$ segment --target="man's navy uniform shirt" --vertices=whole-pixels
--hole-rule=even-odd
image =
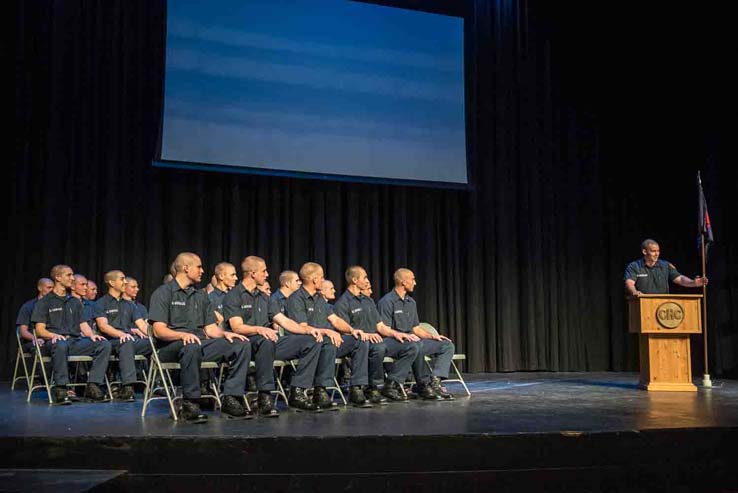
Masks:
[[[191,286],[183,289],[175,279],[157,288],[151,296],[149,314],[149,321],[152,325],[156,322],[161,322],[166,324],[169,329],[192,333],[201,339],[205,337],[204,327],[211,324],[215,324],[216,320],[212,304],[204,292]]]
[[[292,294],[287,301],[287,316],[291,319],[298,323],[307,323],[309,326],[317,328],[333,328],[327,318],[333,314],[332,306],[327,303],[318,290],[312,297],[302,285],[299,290]]]
[[[413,327],[419,326],[419,320],[416,302],[410,295],[406,294],[403,301],[394,289],[380,299],[377,306],[382,322],[393,329],[407,333],[412,333]]]
[[[672,264],[664,260],[659,260],[652,267],[648,267],[643,258],[629,263],[625,271],[624,280],[634,280],[636,289],[645,294],[665,294],[669,293],[669,284],[681,275]]]
[[[275,307],[276,306],[282,314],[286,314],[288,297],[283,294],[281,290],[278,290],[272,294],[270,298],[270,302],[276,303]]]
[[[133,318],[134,322],[139,319],[146,321],[148,320],[148,311],[146,307],[142,304],[135,300],[130,301],[134,307],[134,311]]]
[[[122,298],[117,299],[108,293],[103,296],[96,301],[94,314],[95,318],[103,317],[107,318],[108,324],[116,329],[129,333],[131,328],[135,326],[134,311],[134,305],[129,301]]]
[[[213,287],[213,291],[211,291],[208,295],[209,300],[213,303],[214,310],[223,315],[223,307],[224,299],[227,293],[226,291],[223,291],[216,287]]]
[[[377,333],[376,327],[380,320],[375,304],[371,299],[361,294],[356,296],[347,289],[336,302],[333,308],[335,313],[345,321],[353,328],[369,333]]]
[[[83,307],[80,300],[68,294],[64,296],[60,296],[52,291],[37,302],[32,313],[31,319],[32,323],[44,323],[48,331],[61,335],[77,337],[81,337],[81,332],[80,325],[83,320]]]
[[[31,322],[31,317],[33,310],[35,306],[38,301],[38,298],[34,298],[27,301],[21,306],[17,315],[16,324],[17,329],[22,325],[28,326],[30,331],[32,329]]]
[[[279,306],[277,302],[272,302],[269,297],[257,288],[256,286],[253,291],[248,291],[241,281],[236,286],[227,293],[223,301],[223,315],[226,322],[231,318],[237,316],[242,318],[243,322],[247,325],[269,327],[274,316],[280,312]]]

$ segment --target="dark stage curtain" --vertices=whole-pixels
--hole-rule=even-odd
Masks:
[[[451,337],[468,357],[468,371],[571,370],[637,370],[636,339],[625,330],[622,282],[624,264],[640,255],[638,245],[646,235],[660,240],[663,254],[689,276],[697,273],[695,170],[702,167],[717,243],[711,251],[711,348],[713,373],[727,373],[738,369],[738,258],[734,201],[738,190],[727,168],[726,135],[719,125],[697,122],[673,135],[676,123],[654,110],[627,115],[618,105],[591,104],[609,99],[593,88],[587,93],[577,75],[595,70],[627,71],[625,64],[604,58],[613,52],[593,43],[585,54],[576,42],[577,25],[545,2],[470,0],[465,3],[468,154],[475,187],[461,191],[156,169],[150,166],[156,148],[162,106],[166,4],[161,1],[45,1],[15,3],[15,155],[8,192],[7,270],[3,280],[1,369],[7,377],[15,357],[14,318],[21,303],[34,295],[35,281],[57,263],[66,263],[101,285],[103,272],[118,268],[141,281],[144,304],[178,251],[198,252],[208,269],[224,259],[237,265],[246,254],[265,257],[276,289],[278,272],[310,260],[320,262],[340,292],[344,267],[356,263],[366,266],[377,298],[391,288],[392,270],[403,265],[417,272],[420,316]],[[607,88],[624,96],[637,84]],[[630,99],[629,110],[647,100]],[[661,154],[668,140],[668,165]]]

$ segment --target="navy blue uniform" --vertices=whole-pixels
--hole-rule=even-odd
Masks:
[[[351,360],[351,385],[366,385],[368,381],[368,344],[348,334],[342,334],[342,343],[340,347],[336,347],[328,337],[324,337],[322,345],[315,378],[315,386],[328,387],[334,384],[335,359],[350,356]],[[287,316],[298,323],[306,323],[311,327],[333,329],[328,319],[333,313],[332,307],[327,303],[319,292],[311,296],[302,285],[301,288],[290,296],[287,301]]]
[[[47,331],[57,334],[67,336],[67,340],[60,340],[53,344],[47,341],[50,346],[55,386],[65,386],[69,384],[68,367],[67,360],[68,356],[93,356],[93,361],[88,376],[88,382],[102,385],[104,381],[104,376],[108,365],[111,348],[109,341],[93,341],[81,334],[80,324],[84,321],[82,301],[69,295],[59,296],[52,291],[37,302],[33,310],[31,318],[32,323],[45,323]]]
[[[396,360],[387,378],[401,384],[409,372],[415,360],[420,349],[420,342],[401,342],[394,338],[383,338],[382,343],[369,343],[368,358],[368,370],[372,385],[380,385],[384,380],[384,372],[383,361],[386,355]],[[377,326],[381,320],[374,301],[370,298],[360,294],[357,296],[347,290],[336,302],[334,306],[335,313],[355,329],[361,330],[368,333],[377,333]]]
[[[292,334],[286,331],[285,335],[279,337],[276,343],[260,335],[249,335],[256,367],[257,387],[260,392],[275,390],[275,383],[273,367],[275,359],[285,361],[299,358],[300,362],[292,378],[291,385],[300,388],[311,388],[316,370],[321,346],[312,336],[303,334]],[[228,292],[223,301],[223,312],[226,325],[230,328],[228,321],[233,317],[240,317],[246,325],[271,328],[275,315],[282,313],[280,303],[269,298],[257,288],[250,292],[240,283]]]
[[[96,300],[94,308],[95,319],[106,318],[109,325],[118,330],[130,334],[131,328],[135,326],[135,307],[132,302],[121,298],[115,298],[109,293]],[[136,380],[135,355],[147,355],[151,353],[151,346],[148,340],[135,336],[133,340],[127,340],[121,344],[119,338],[103,334],[110,342],[114,353],[118,355],[122,385],[132,385]]]
[[[27,326],[29,331],[32,332],[31,316],[34,308],[39,298],[33,298],[33,299],[26,301],[21,307],[18,312],[16,320],[16,330],[20,336],[20,326],[23,325]],[[21,337],[21,343],[24,352],[29,352],[33,350],[34,346],[32,341],[29,341]]]
[[[200,386],[200,365],[203,360],[216,362],[227,361],[230,365],[230,370],[224,383],[223,394],[239,397],[243,396],[251,353],[251,347],[247,341],[234,340],[232,344],[226,338],[206,339],[204,327],[216,323],[213,307],[205,293],[192,287],[181,288],[176,279],[157,288],[151,296],[149,315],[149,321],[152,325],[156,322],[164,323],[172,330],[194,334],[201,340],[201,344],[185,344],[180,340],[168,342],[161,341],[161,349],[157,350],[161,361],[178,361],[181,367],[180,378],[183,390],[183,396],[188,399],[197,399],[201,397]]]
[[[223,301],[227,293],[227,292],[221,290],[214,286],[213,290],[208,295],[209,300],[213,303],[214,310],[223,316]]]
[[[430,380],[430,374],[425,363],[425,356],[430,356],[433,361],[432,375],[441,378],[448,378],[449,371],[455,348],[453,342],[445,340],[439,341],[429,339],[422,339],[420,349],[413,365],[413,372],[418,383],[427,384]],[[420,324],[415,300],[407,293],[403,300],[394,289],[389,292],[378,302],[377,307],[382,321],[388,326],[396,330],[412,334],[414,328]]]
[[[681,275],[672,264],[664,260],[659,260],[651,267],[647,266],[644,259],[640,259],[629,263],[625,270],[624,280],[631,280],[635,281],[635,286],[637,290],[645,294],[665,294],[669,293],[669,284]]]

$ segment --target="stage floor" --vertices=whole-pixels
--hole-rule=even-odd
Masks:
[[[734,451],[738,438],[738,381],[716,380],[713,388],[691,392],[648,392],[637,389],[637,373],[530,373],[467,375],[472,397],[464,397],[461,385],[448,385],[458,398],[452,402],[411,401],[367,409],[343,408],[336,412],[298,413],[282,407],[282,417],[233,422],[213,412],[209,423],[197,425],[171,421],[166,402],[157,400],[142,419],[140,403],[75,404],[61,407],[49,406],[42,391],[28,404],[23,390],[10,391],[6,382],[0,389],[0,454],[5,468],[28,469],[125,470],[123,491],[149,491],[156,488],[175,491],[225,489],[229,491],[455,491],[738,491],[738,460]]]
[[[458,398],[452,402],[428,402],[416,400],[365,409],[346,407],[335,412],[297,413],[280,405],[281,415],[278,419],[261,418],[247,421],[235,421],[222,418],[218,412],[210,413],[210,422],[202,425],[176,423],[169,419],[166,400],[154,401],[144,418],[140,417],[141,399],[135,403],[75,404],[68,406],[49,406],[43,392],[35,392],[30,404],[26,403],[24,390],[11,391],[5,382],[0,389],[0,435],[8,437],[150,436],[331,437],[366,435],[370,436],[511,434],[530,433],[583,433],[645,430],[738,427],[738,380],[716,380],[712,389],[701,389],[697,392],[647,392],[637,388],[638,375],[634,373],[536,373],[478,374],[465,376],[473,397],[467,398],[459,384],[449,384],[449,388]]]

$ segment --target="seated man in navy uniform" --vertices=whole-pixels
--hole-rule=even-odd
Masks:
[[[213,278],[211,280],[210,285],[213,289],[208,293],[208,297],[213,304],[218,324],[222,326],[224,321],[223,314],[223,300],[226,295],[238,282],[238,276],[234,265],[227,262],[220,262],[215,266]]]
[[[34,350],[33,341],[34,339],[31,330],[31,316],[36,303],[53,289],[54,283],[49,278],[42,278],[37,281],[37,296],[25,302],[18,311],[16,322],[16,329],[21,338],[22,350],[27,353]],[[39,344],[43,347],[44,340],[40,338]]]
[[[50,277],[54,282],[53,290],[36,303],[30,321],[35,324],[36,336],[45,339],[50,346],[54,377],[54,385],[52,389],[52,399],[55,404],[70,404],[67,387],[69,383],[68,356],[91,356],[93,360],[88,376],[83,398],[93,402],[107,402],[107,397],[100,387],[104,382],[105,374],[108,366],[111,349],[110,343],[103,337],[93,333],[89,325],[83,319],[83,305],[79,300],[68,293],[74,282],[74,274],[70,266],[57,265],[52,268]]]
[[[276,302],[281,313],[286,314],[286,309],[287,301],[290,296],[299,289],[302,283],[297,272],[289,270],[281,272],[279,278],[280,288],[270,296],[270,300]],[[275,330],[279,327],[275,324]]]
[[[320,292],[322,296],[327,303],[332,304],[336,301],[336,292],[335,287],[333,282],[325,278],[322,283],[320,288]]]
[[[130,302],[133,306],[134,314],[133,316],[134,324],[131,328],[137,328],[147,335],[147,329],[148,311],[145,305],[139,302],[137,298],[140,289],[138,281],[134,278],[127,275],[125,286],[122,296],[123,299]],[[135,324],[136,320],[141,320],[143,325]]]
[[[88,279],[88,286],[87,293],[84,298],[90,302],[94,302],[97,298],[98,293],[98,289],[97,284],[93,281]]]
[[[372,406],[366,399],[362,387],[368,384],[368,334],[353,328],[334,313],[331,306],[325,300],[319,290],[324,280],[323,269],[318,263],[308,262],[301,267],[299,275],[303,285],[287,299],[287,316],[300,324],[317,328],[324,335],[314,385],[313,402],[322,409],[336,409],[336,405],[328,395],[326,387],[332,386],[334,381],[335,359],[350,356],[351,360],[351,372],[349,401],[353,406],[367,408]]]
[[[299,358],[299,363],[291,383],[290,406],[296,409],[313,411],[317,410],[317,406],[309,401],[304,390],[311,387],[316,371],[322,340],[322,336],[317,329],[300,325],[290,319],[282,313],[278,302],[272,301],[259,287],[266,283],[268,272],[264,259],[256,256],[247,256],[242,263],[242,281],[231,290],[224,298],[224,316],[230,330],[248,337],[251,343],[256,369],[256,387],[259,393],[256,403],[259,415],[274,417],[279,415],[271,400],[271,393],[275,388],[275,384],[273,364],[275,359],[286,361]],[[286,333],[281,337],[272,324],[277,324],[285,329]]]
[[[160,345],[158,352],[160,360],[164,362],[178,361],[181,365],[180,378],[183,394],[181,417],[188,422],[199,423],[207,421],[207,416],[201,412],[198,402],[201,396],[200,383],[200,365],[202,361],[228,362],[230,366],[223,388],[223,396],[221,400],[221,412],[230,418],[244,418],[249,417],[242,402],[251,352],[248,340],[239,334],[224,331],[217,326],[212,304],[203,290],[195,289],[193,285],[201,281],[203,272],[202,262],[195,253],[183,252],[176,257],[174,264],[176,275],[172,281],[157,288],[152,295],[149,308],[149,321],[153,326],[153,332]]]
[[[419,350],[419,338],[415,335],[393,330],[382,322],[373,300],[362,293],[372,287],[366,272],[361,266],[350,266],[345,273],[348,288],[334,305],[334,312],[351,326],[369,334],[368,368],[370,381],[366,393],[371,402],[382,404],[389,398],[394,401],[406,401],[407,397],[400,392],[400,386],[411,369]],[[385,381],[383,361],[386,356],[393,357],[395,361]],[[381,394],[377,386],[383,383]]]
[[[123,292],[127,283],[127,279],[124,273],[118,269],[105,273],[104,281],[108,288],[107,293],[95,302],[95,314],[98,330],[109,339],[114,352],[118,357],[122,388],[117,398],[122,401],[133,402],[135,398],[133,385],[136,380],[136,372],[135,355],[147,355],[151,353],[151,348],[145,329],[145,322],[140,317],[136,318],[135,307],[130,301],[123,299]],[[143,326],[143,332],[137,324]]]
[[[640,246],[644,258],[631,262],[626,268],[624,278],[627,295],[638,297],[642,294],[664,294],[669,293],[669,282],[685,287],[700,287],[708,284],[708,279],[697,276],[694,280],[679,273],[672,263],[660,259],[660,248],[658,243],[651,239],[645,239]]]
[[[416,280],[413,272],[405,268],[401,268],[396,270],[393,276],[395,287],[378,302],[377,307],[384,324],[395,330],[415,335],[421,339],[421,346],[413,366],[413,372],[417,382],[418,394],[421,398],[429,400],[454,400],[453,395],[445,391],[441,384],[441,379],[448,378],[449,371],[455,347],[447,336],[430,334],[421,328],[418,315],[416,301],[410,296],[416,285]],[[425,356],[431,356],[433,368],[430,372],[425,361]]]

